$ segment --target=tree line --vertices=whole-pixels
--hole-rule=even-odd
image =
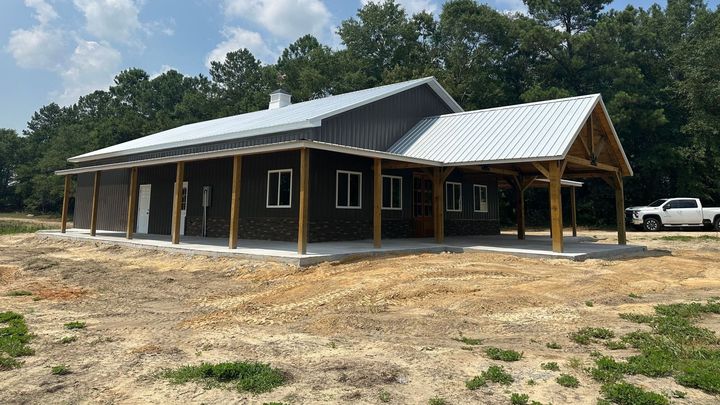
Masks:
[[[592,93],[601,93],[636,175],[626,180],[626,201],[642,204],[662,196],[698,196],[708,204],[720,202],[720,13],[699,0],[669,0],[666,7],[607,9],[609,0],[525,0],[528,14],[506,14],[472,0],[452,0],[445,3],[437,18],[427,13],[408,15],[396,2],[389,0],[381,4],[369,3],[354,16],[342,22],[337,31],[345,47],[335,50],[307,34],[288,46],[274,64],[262,64],[247,48],[231,52],[223,62],[212,62],[208,75],[187,76],[172,70],[153,78],[139,68],[119,72],[110,88],[85,95],[71,106],[45,105],[32,115],[22,135],[11,129],[0,129],[0,210],[60,211],[64,181],[52,172],[69,167],[66,158],[181,125],[267,108],[268,93],[281,86],[291,93],[295,102],[426,76],[435,76],[448,91],[467,110]],[[579,193],[580,218],[586,222],[614,222],[612,193],[606,186],[591,181]],[[547,198],[539,192],[529,195],[529,221],[546,219]]]

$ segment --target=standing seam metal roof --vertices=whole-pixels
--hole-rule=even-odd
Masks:
[[[408,157],[440,162],[444,164],[520,162],[521,161],[556,160],[564,158],[595,106],[600,104],[612,130],[610,136],[617,138],[599,94],[582,96],[436,116],[423,119],[391,147],[388,152]],[[624,162],[631,173],[630,166],[623,151]]]

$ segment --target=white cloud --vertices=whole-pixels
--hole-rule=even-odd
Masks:
[[[53,7],[48,3],[44,0],[25,0],[25,6],[35,9],[35,17],[42,26],[53,20],[59,17],[58,15]]]
[[[424,11],[434,14],[438,9],[438,5],[434,1],[428,0],[397,0],[396,2],[403,7],[408,14],[411,15]],[[385,0],[361,0],[360,2],[363,6],[369,3],[374,3],[379,4],[384,3]]]
[[[229,17],[239,17],[256,23],[275,36],[287,39],[294,40],[306,34],[311,34],[320,37],[327,33],[327,28],[330,22],[331,14],[322,0],[225,0],[225,14]]]
[[[174,70],[179,72],[179,69],[176,68],[170,65],[164,64],[163,64],[158,71],[155,72],[149,75],[151,80],[156,78],[168,72],[169,71]]]
[[[132,0],[74,0],[74,5],[84,14],[86,21],[86,28],[89,33],[102,40],[122,42],[123,43],[129,43],[133,42],[133,36],[142,26],[138,18],[139,13],[139,9],[136,3]]]
[[[118,51],[106,43],[91,41],[79,40],[77,45],[67,65],[61,72],[61,76],[64,90],[57,97],[57,102],[63,105],[68,105],[76,102],[80,96],[88,94],[99,89],[107,89],[112,83],[115,75],[119,70],[122,57]]]
[[[259,33],[247,30],[237,27],[228,27],[222,31],[225,41],[218,44],[208,55],[206,59],[206,66],[210,69],[212,61],[224,61],[225,57],[228,52],[234,51],[245,48],[252,52],[254,56],[264,62],[271,63],[276,55],[272,52]]]
[[[58,69],[64,59],[65,45],[62,32],[46,28],[43,26],[36,26],[29,30],[19,29],[12,31],[6,49],[13,57],[17,65],[24,68],[36,68],[52,70]]]

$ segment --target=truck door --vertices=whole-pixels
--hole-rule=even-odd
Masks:
[[[684,224],[692,224],[690,225],[702,224],[702,211],[698,205],[697,200],[691,199],[684,199],[682,200],[677,200],[676,203],[678,207],[679,215],[682,220],[681,223]]]

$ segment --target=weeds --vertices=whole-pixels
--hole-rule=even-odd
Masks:
[[[593,301],[586,301],[585,304],[588,307],[593,307],[594,305]]]
[[[487,385],[487,382],[485,378],[481,376],[476,376],[471,379],[465,382],[466,387],[470,390],[474,390],[478,389]]]
[[[444,398],[437,396],[432,398],[428,401],[428,404],[430,405],[447,405],[447,401]]]
[[[619,315],[621,319],[627,320],[631,322],[644,324],[648,324],[653,320],[653,316],[649,315],[640,314],[626,313],[622,313]]]
[[[562,349],[562,346],[556,342],[553,341],[546,344],[546,347],[550,349],[557,350]]]
[[[606,347],[611,350],[619,350],[626,349],[627,345],[621,341],[608,341],[604,343]]]
[[[66,375],[71,373],[70,369],[65,365],[56,365],[58,366],[53,366],[51,369],[51,373],[54,375]]]
[[[508,362],[517,361],[521,359],[524,353],[520,353],[513,350],[506,350],[500,349],[496,347],[487,347],[485,352],[490,359],[504,361]]]
[[[560,385],[564,387],[572,388],[576,388],[579,386],[579,382],[576,377],[566,374],[561,374],[556,380],[556,382]]]
[[[23,316],[14,312],[0,312],[0,370],[7,370],[19,367],[21,363],[13,358],[24,356],[34,355],[34,351],[26,345],[32,340],[32,336],[29,332]]]
[[[541,368],[544,370],[555,371],[559,371],[560,369],[559,365],[555,362],[549,362],[547,363],[541,363]]]
[[[202,381],[211,386],[215,383],[233,383],[239,391],[246,391],[254,393],[260,393],[269,392],[285,383],[285,377],[280,371],[262,363],[233,362],[214,364],[203,363],[198,366],[185,366],[175,370],[168,370],[162,373],[161,376],[179,384],[191,381]]]
[[[510,398],[511,402],[512,405],[528,405],[529,403],[529,397],[527,394],[513,393],[512,393]]]
[[[605,328],[601,328],[585,327],[576,332],[571,333],[570,338],[575,342],[582,345],[587,345],[596,341],[596,339],[609,339],[615,336],[614,332],[610,330]]]
[[[33,233],[39,230],[43,229],[47,229],[48,226],[44,224],[36,224],[28,223],[20,221],[12,221],[0,220],[0,235],[5,235],[25,233]]]
[[[64,344],[68,344],[76,341],[78,337],[74,336],[66,336],[60,339],[60,343]]]
[[[489,381],[503,385],[508,385],[515,381],[512,376],[506,372],[502,366],[492,365],[485,371],[481,373],[481,377],[488,381]]]
[[[668,236],[663,236],[659,238],[659,240],[670,241],[691,242],[698,241],[720,241],[720,238],[715,236],[705,235],[694,237],[696,236],[680,235],[672,235]]]
[[[483,339],[475,338],[471,338],[460,335],[460,337],[458,338],[452,338],[453,340],[461,342],[467,345],[481,345],[483,341],[481,340]]]
[[[32,292],[24,290],[15,290],[7,293],[6,296],[11,297],[30,296],[32,295]]]
[[[385,390],[381,390],[378,395],[378,399],[382,402],[385,403],[389,403],[391,399],[391,396],[389,392]]]
[[[69,322],[64,324],[64,327],[69,330],[83,329],[86,327],[86,323],[82,321],[72,321],[74,322]]]
[[[660,394],[654,392],[648,391],[634,385],[626,383],[619,383],[615,384],[607,384],[602,387],[602,392],[606,400],[619,405],[669,405],[669,400]]]
[[[627,297],[635,299],[639,299],[643,298],[643,297],[639,295],[634,293],[631,293],[627,295],[629,296]]]

